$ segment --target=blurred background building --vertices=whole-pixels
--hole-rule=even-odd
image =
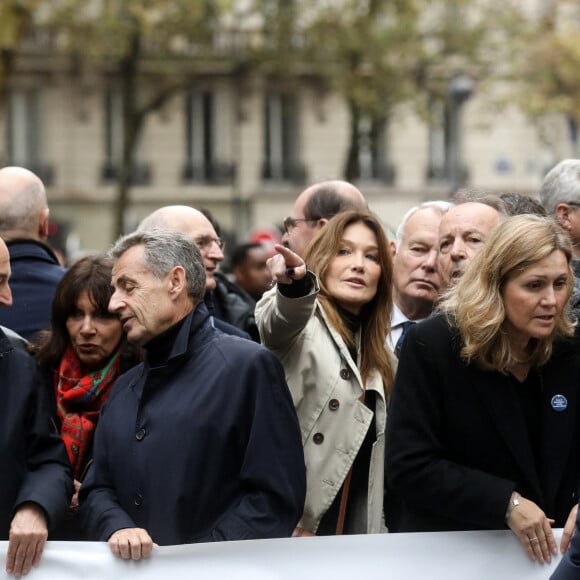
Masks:
[[[347,179],[356,183],[387,226],[394,230],[407,208],[428,199],[445,199],[460,186],[535,194],[546,171],[562,158],[577,156],[576,101],[580,74],[566,72],[580,57],[556,42],[562,37],[574,46],[580,15],[574,2],[531,0],[514,4],[470,0],[382,2],[378,0],[203,2],[199,0],[94,0],[2,0],[0,11],[0,165],[20,165],[35,171],[47,185],[53,219],[72,236],[73,250],[105,250],[121,231],[130,231],[142,217],[161,205],[186,204],[210,210],[227,232],[241,241],[253,230],[281,223],[305,185],[327,179]],[[548,80],[553,76],[562,64],[562,78]]]

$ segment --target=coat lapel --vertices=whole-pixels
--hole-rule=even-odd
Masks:
[[[324,310],[318,302],[316,308],[324,322],[325,325],[330,336],[334,342],[342,360],[344,365],[348,366],[354,374],[361,389],[361,395],[364,390],[363,385],[363,381],[358,366],[351,356],[347,346],[338,332],[333,328],[328,319]],[[358,346],[360,347],[360,336],[357,337]]]
[[[484,371],[477,373],[474,388],[478,391],[482,404],[486,406],[494,421],[497,429],[511,452],[516,463],[524,474],[526,479],[536,492],[539,498],[543,497],[539,479],[527,432],[524,416],[516,397],[510,378],[495,372],[491,373]]]
[[[572,370],[569,363],[573,361],[578,363],[578,357],[574,354],[566,360],[556,360],[544,369],[541,376],[545,391],[545,395],[543,399],[543,426],[544,430],[543,445],[541,452],[541,474],[543,487],[551,506],[556,496],[563,476],[566,471],[566,463],[570,461],[570,452],[578,452],[571,447],[577,445],[572,435],[576,432],[575,428],[578,399],[577,390],[580,383],[579,364],[574,364]],[[558,412],[557,408],[562,408],[563,396],[566,402],[565,409]],[[554,396],[559,398],[554,402]]]

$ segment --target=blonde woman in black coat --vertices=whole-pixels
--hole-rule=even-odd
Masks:
[[[441,304],[442,313],[412,328],[402,349],[392,397],[387,430],[386,474],[393,488],[403,499],[401,531],[471,530],[512,528],[531,559],[548,563],[557,550],[551,526],[564,527],[561,549],[566,550],[574,525],[580,467],[578,389],[580,378],[580,353],[566,306],[572,289],[571,245],[564,231],[548,219],[528,215],[511,218],[499,226],[470,265],[462,279]]]

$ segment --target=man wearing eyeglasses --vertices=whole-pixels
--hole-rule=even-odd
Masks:
[[[302,192],[296,200],[293,210],[292,215],[285,218],[283,223],[285,232],[281,241],[301,257],[305,249],[321,228],[333,217],[337,214],[349,210],[357,210],[362,211],[367,209],[367,203],[362,193],[353,185],[347,182],[335,180],[322,182],[312,185]]]
[[[200,211],[189,206],[174,205],[161,207],[142,220],[137,231],[142,232],[149,231],[154,228],[164,228],[181,232],[194,240],[201,254],[206,274],[206,303],[213,317],[214,326],[223,332],[249,339],[250,335],[241,326],[222,319],[211,307],[212,300],[212,294],[216,289],[217,284],[215,275],[220,262],[224,260],[224,242],[217,234],[214,227],[207,217]],[[253,306],[246,304],[240,299],[236,304],[240,313],[239,318],[251,316],[253,324]]]
[[[573,317],[580,318],[580,159],[565,159],[552,168],[545,177],[539,192],[540,200],[548,215],[553,216],[564,230],[568,231],[573,247],[573,253],[572,268],[574,272],[574,289],[570,301],[571,313]]]

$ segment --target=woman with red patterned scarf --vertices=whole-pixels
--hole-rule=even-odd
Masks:
[[[127,352],[121,323],[118,317],[107,310],[111,293],[111,274],[112,262],[105,257],[91,256],[77,261],[64,276],[56,290],[52,306],[52,329],[41,338],[42,343],[36,355],[39,366],[44,372],[56,397],[55,423],[64,442],[73,469],[75,481],[75,491],[67,524],[58,539],[82,540],[82,534],[76,521],[76,509],[78,505],[78,491],[92,459],[92,442],[101,407],[107,398],[117,377],[136,362],[136,358]]]

